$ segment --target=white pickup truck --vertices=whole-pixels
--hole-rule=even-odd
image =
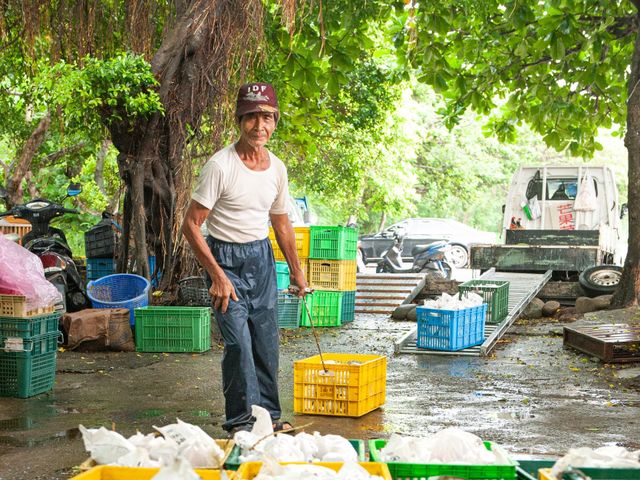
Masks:
[[[624,259],[624,241],[621,229],[621,219],[626,211],[626,205],[621,205],[613,172],[609,167],[603,166],[580,165],[576,166],[523,166],[514,174],[504,207],[502,234],[504,245],[479,245],[471,248],[470,268],[485,270],[493,267],[503,271],[542,271],[551,270],[565,274],[579,273],[582,286],[593,293],[608,293],[613,290],[619,281],[622,263]]]

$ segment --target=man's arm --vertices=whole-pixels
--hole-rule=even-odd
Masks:
[[[192,248],[197,259],[201,265],[205,268],[212,280],[212,285],[209,292],[213,300],[213,305],[217,310],[219,307],[224,314],[228,307],[230,296],[234,301],[238,301],[238,299],[233,285],[224,272],[217,263],[200,231],[200,227],[208,215],[210,210],[199,203],[192,200],[188,208],[182,228],[182,232]]]
[[[298,296],[303,297],[306,293],[307,283],[300,265],[297,252],[294,229],[293,228],[287,214],[270,214],[271,223],[274,230],[277,242],[284,255],[289,267],[291,283],[299,288]]]

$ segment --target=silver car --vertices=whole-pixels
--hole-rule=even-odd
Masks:
[[[451,249],[447,256],[450,264],[457,268],[464,268],[468,266],[469,260],[469,247],[474,244],[496,244],[496,233],[479,230],[453,219],[437,218],[410,218],[390,226],[382,232],[372,235],[365,235],[360,237],[360,246],[366,263],[379,261],[383,252],[393,245],[395,234],[403,238],[403,261],[412,261],[411,252],[416,245],[426,245],[436,241],[444,240],[449,242]]]

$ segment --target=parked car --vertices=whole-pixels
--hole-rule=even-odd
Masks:
[[[427,245],[436,241],[444,240],[450,242],[450,250],[447,256],[449,262],[456,268],[463,268],[468,266],[469,260],[469,246],[475,244],[496,243],[496,235],[491,232],[481,231],[453,219],[437,218],[410,218],[392,225],[378,234],[360,236],[360,242],[363,256],[366,263],[379,261],[383,252],[394,244],[394,234],[403,237],[403,261],[412,261],[411,252],[416,245]]]

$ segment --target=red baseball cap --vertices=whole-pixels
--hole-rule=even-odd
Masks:
[[[244,115],[249,113],[260,112],[265,112],[274,113],[277,122],[279,116],[279,110],[278,103],[275,91],[272,85],[268,83],[257,82],[253,83],[248,83],[241,86],[238,92],[235,115],[238,119]]]

